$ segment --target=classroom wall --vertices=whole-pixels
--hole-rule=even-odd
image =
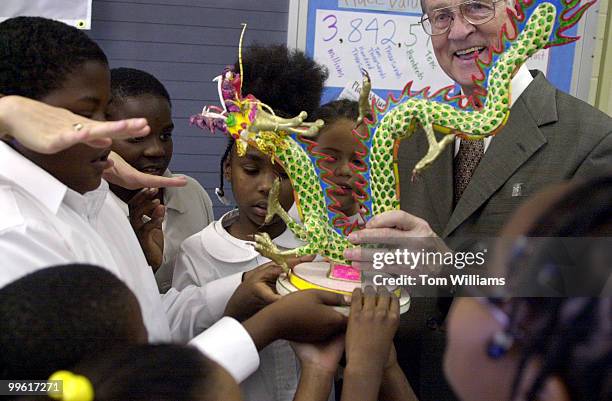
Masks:
[[[228,0],[93,0],[91,37],[96,40],[107,54],[111,67],[129,67],[143,69],[153,74],[161,80],[169,91],[173,102],[174,136],[174,154],[170,167],[174,173],[184,173],[197,179],[212,197],[217,218],[228,209],[219,203],[213,189],[218,186],[220,157],[225,148],[226,140],[222,134],[211,135],[195,127],[189,127],[189,117],[199,112],[205,104],[219,105],[216,84],[210,81],[223,70],[224,66],[235,63],[238,53],[238,44],[242,21],[248,24],[245,40],[246,47],[255,42],[263,44],[287,43],[288,0],[262,0],[252,1]]]
[[[597,40],[597,45],[594,52],[593,75],[591,82],[591,86],[589,102],[608,114],[612,116],[612,13],[611,11],[612,1],[608,0],[599,0],[600,4],[598,19]]]

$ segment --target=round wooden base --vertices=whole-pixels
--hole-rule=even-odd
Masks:
[[[276,283],[277,292],[281,295],[285,295],[296,291],[308,289],[316,289],[340,293],[346,295],[350,295],[355,288],[361,287],[361,282],[349,281],[334,279],[328,277],[330,264],[326,262],[308,262],[299,264],[293,268],[293,272],[289,277],[285,274],[280,275]],[[391,287],[387,286],[388,290],[393,292],[400,297],[400,313],[404,313],[409,309],[410,303],[410,298],[406,291],[400,287]],[[337,310],[348,315],[349,307],[336,307]]]

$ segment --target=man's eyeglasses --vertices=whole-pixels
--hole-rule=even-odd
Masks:
[[[421,18],[420,24],[428,35],[433,36],[441,35],[447,33],[450,29],[456,17],[456,11],[453,11],[458,8],[461,14],[466,21],[473,25],[480,25],[491,21],[495,16],[496,4],[502,0],[494,0],[490,1],[482,0],[469,0],[462,3],[452,6],[435,9],[428,14],[424,14]]]

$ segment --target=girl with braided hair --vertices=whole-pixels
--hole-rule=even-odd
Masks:
[[[612,253],[609,236],[612,232],[612,176],[604,176],[580,184],[572,183],[543,192],[522,206],[503,232],[503,236],[519,236],[512,248],[506,265],[511,289],[525,291],[520,286],[530,283],[528,297],[517,297],[506,300],[481,298],[459,298],[455,302],[449,316],[448,329],[449,333],[445,357],[445,374],[461,401],[492,400],[600,401],[612,399],[612,300],[609,281]],[[565,253],[558,252],[563,242]]]

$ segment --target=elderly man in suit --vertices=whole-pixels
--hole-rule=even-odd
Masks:
[[[494,137],[481,141],[455,140],[455,146],[448,146],[438,160],[415,181],[411,181],[410,174],[417,161],[427,153],[428,144],[424,133],[418,132],[400,144],[399,156],[401,211],[381,215],[372,220],[367,229],[355,234],[351,239],[356,243],[380,242],[381,232],[393,243],[401,243],[402,238],[421,237],[437,238],[452,250],[472,249],[481,240],[494,237],[515,209],[529,196],[547,185],[612,170],[612,119],[589,105],[554,88],[539,71],[530,71],[523,65],[512,80],[510,117],[503,129]],[[509,20],[506,7],[514,7],[510,0],[422,0],[424,28],[431,38],[435,54],[441,68],[469,95],[474,89],[472,75],[478,75],[475,59],[487,54],[487,49],[497,44],[501,27]],[[450,302],[442,298],[413,298],[410,311],[404,315],[397,342],[398,357],[420,400],[442,401],[454,399],[443,378],[442,357],[445,336],[443,323]],[[359,265],[359,261],[367,262],[368,256],[358,250],[348,252],[347,256]],[[482,17],[482,9],[490,10],[487,18]],[[470,14],[473,9],[479,9],[479,15]],[[429,23],[436,17],[437,24]]]

